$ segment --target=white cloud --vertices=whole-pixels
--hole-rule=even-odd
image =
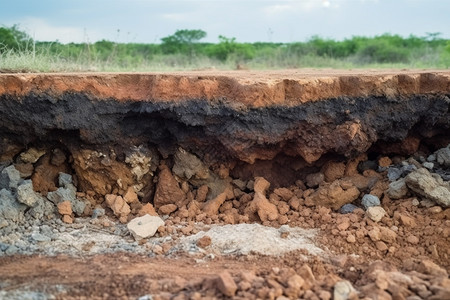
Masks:
[[[101,38],[101,35],[96,32],[97,31],[86,30],[80,27],[62,26],[56,26],[49,24],[46,20],[38,18],[26,18],[19,21],[20,28],[26,31],[30,36],[36,40],[41,41],[55,41],[57,40],[62,43],[77,42],[94,42]]]

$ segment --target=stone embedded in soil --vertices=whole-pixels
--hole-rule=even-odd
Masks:
[[[113,195],[108,193],[105,197],[105,201],[108,207],[112,209],[114,214],[119,218],[128,216],[129,215],[131,211],[130,207],[121,196]]]
[[[325,181],[330,182],[332,182],[343,177],[344,177],[346,165],[342,162],[340,162],[328,161],[322,168],[321,172],[323,173]]]
[[[39,200],[42,196],[41,196],[34,192],[33,187],[31,180],[27,180],[20,184],[17,188],[17,199],[19,202],[31,207],[35,206],[35,205]]]
[[[203,204],[202,209],[203,212],[208,216],[213,216],[218,214],[220,206],[224,203],[227,197],[227,194],[225,193],[220,193],[216,198],[209,200]]]
[[[442,148],[435,152],[436,159],[437,163],[445,167],[450,167],[450,145],[445,148]]]
[[[135,218],[130,221],[127,225],[128,230],[130,231],[134,238],[138,241],[155,235],[159,227],[164,225],[164,221],[160,217],[156,216],[144,215],[145,216]]]
[[[21,178],[20,173],[14,166],[14,164],[3,169],[0,174],[0,189],[14,189],[18,186],[22,179]]]
[[[17,223],[18,222],[23,220],[24,216],[24,212],[27,208],[27,206],[17,201],[11,191],[6,189],[0,189],[0,218]]]
[[[320,172],[316,173],[308,174],[306,177],[306,185],[311,188],[314,188],[320,185],[325,179],[325,177],[323,173]]]
[[[194,155],[188,152],[180,147],[177,151],[174,156],[174,165],[172,169],[173,173],[179,177],[188,180],[192,179],[199,180],[205,180],[210,177],[210,173],[208,169],[200,159]]]
[[[388,228],[381,226],[380,228],[379,226],[380,232],[380,239],[385,242],[388,243],[393,243],[396,241],[397,235],[394,231]]]
[[[179,208],[174,204],[168,204],[161,206],[159,209],[159,213],[163,215],[168,215],[177,210]]]
[[[142,206],[142,207],[138,212],[138,216],[144,216],[146,214],[153,216],[158,216],[158,215],[154,207],[151,203],[146,203],[146,204]]]
[[[389,197],[392,199],[400,199],[404,198],[407,194],[408,192],[408,188],[406,185],[405,179],[403,178],[400,179],[396,181],[394,181],[389,184],[389,188],[387,192]]]
[[[250,206],[258,215],[260,219],[262,222],[269,221],[273,221],[277,219],[278,217],[278,210],[276,206],[268,201],[268,200],[263,194],[259,192],[255,192],[255,194]]]
[[[342,214],[346,214],[351,213],[356,209],[359,208],[355,205],[350,203],[351,204],[346,204],[341,207],[340,209],[340,213]]]
[[[356,291],[350,282],[346,280],[345,280],[337,282],[334,286],[333,299],[336,300],[347,300],[355,297],[356,293]]]
[[[24,163],[32,163],[32,164],[36,163],[39,159],[39,158],[43,156],[46,152],[45,150],[40,150],[35,148],[31,148],[26,151],[20,154],[19,157],[20,161],[21,161]]]
[[[219,291],[223,293],[225,296],[230,297],[234,297],[237,290],[237,286],[233,278],[229,272],[228,271],[224,271],[220,273],[216,279],[216,285]]]
[[[184,193],[181,189],[178,183],[172,174],[169,168],[165,165],[160,165],[160,171],[154,199],[154,205],[156,209],[164,205],[169,204],[174,204],[183,202],[186,197]]]
[[[265,178],[261,177],[256,177],[254,183],[253,189],[255,192],[256,193],[260,193],[264,195],[270,186],[270,184]]]
[[[373,207],[369,207],[366,212],[367,217],[369,217],[372,221],[377,222],[381,221],[381,220],[386,214],[386,212],[382,207],[378,206],[371,206]]]
[[[379,206],[380,204],[380,200],[377,196],[369,194],[365,194],[361,200],[361,204],[366,210],[370,207]]]
[[[201,248],[205,248],[211,245],[211,241],[212,242],[210,237],[206,235],[204,235],[204,236],[197,240],[197,241],[196,245]]]
[[[66,162],[58,166],[51,164],[52,154],[50,153],[45,153],[36,163],[34,172],[31,178],[33,183],[34,190],[41,193],[43,196],[47,196],[47,193],[50,192],[55,191],[57,188],[60,173],[65,173],[69,175],[70,171],[69,167]]]
[[[69,217],[72,213],[72,207],[71,202],[66,200],[66,201],[61,202],[57,204],[58,212],[62,215],[69,215]]]
[[[427,198],[427,199],[431,200],[444,207],[450,207],[450,182],[444,182],[440,176],[436,174],[431,174],[426,168],[421,168],[409,174],[405,179],[405,181],[409,189],[410,189],[417,194]]]
[[[334,210],[338,210],[344,205],[352,202],[358,198],[360,194],[358,188],[354,186],[350,181],[350,183],[338,180],[330,184],[325,184],[319,187],[315,192],[305,199],[310,201],[313,205],[319,205],[332,208]]]
[[[68,224],[72,224],[73,222],[73,218],[69,215],[63,215],[62,220],[64,223]]]

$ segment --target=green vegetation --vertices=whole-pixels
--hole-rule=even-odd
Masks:
[[[356,36],[340,41],[313,36],[305,42],[285,43],[241,43],[232,37],[218,36],[218,43],[205,43],[200,41],[208,34],[202,30],[178,30],[172,35],[162,38],[160,44],[119,43],[104,40],[93,43],[76,43],[62,44],[58,42],[45,42],[33,41],[28,34],[22,31],[16,25],[12,27],[0,27],[0,72],[13,71],[154,71],[205,69],[213,68],[220,69],[233,69],[238,68],[263,69],[302,68],[310,67],[317,68],[438,68],[442,69],[450,67],[450,40],[442,39],[439,33],[429,33],[423,37],[414,36],[404,37],[388,34],[372,37]]]

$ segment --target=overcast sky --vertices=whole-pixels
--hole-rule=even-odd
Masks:
[[[355,35],[373,36],[385,33],[425,36],[427,32],[440,32],[444,38],[450,38],[450,0],[27,0],[0,0],[0,25],[10,26],[17,24],[37,40],[43,41],[78,42],[93,42],[103,39],[120,42],[159,43],[161,38],[172,34],[178,29],[201,29],[207,32],[207,37],[202,41],[217,42],[218,35],[235,38],[241,42],[254,42],[258,41],[277,42],[305,41],[315,34],[326,38],[340,39],[349,38]]]

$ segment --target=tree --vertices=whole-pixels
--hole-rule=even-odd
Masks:
[[[187,53],[190,55],[192,55],[194,51],[194,44],[199,42],[199,41],[207,36],[206,32],[202,30],[189,30],[186,29],[182,30],[178,30],[172,35],[160,39],[162,42],[161,46],[163,53],[169,54],[176,53]]]
[[[228,38],[224,36],[220,35],[219,38],[219,44],[211,45],[207,52],[209,56],[214,57],[222,61],[226,61],[231,55],[236,61],[236,63],[240,63],[241,61],[253,58],[255,53],[253,46],[251,44],[247,44],[237,43],[235,38]]]
[[[0,27],[0,52],[13,49],[18,50],[26,48],[29,43],[33,41],[27,33],[20,30],[19,29],[18,25],[14,25],[11,27]]]

